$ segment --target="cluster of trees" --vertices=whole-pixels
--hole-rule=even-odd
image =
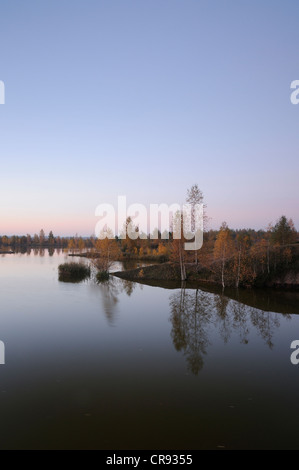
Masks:
[[[63,238],[59,237],[54,237],[52,230],[47,237],[43,229],[41,229],[39,234],[35,234],[32,236],[29,234],[21,236],[14,235],[12,236],[3,235],[0,239],[0,243],[2,248],[20,249],[24,247],[27,248],[36,248],[57,247],[62,248],[67,246],[67,240]]]
[[[10,236],[4,235],[0,237],[0,249],[25,250],[32,248],[63,248],[71,250],[82,250],[94,246],[94,242],[93,237],[87,238],[83,238],[76,235],[73,237],[65,237],[55,236],[51,230],[47,236],[42,228],[39,233],[32,236],[29,234],[21,236],[16,235]]]
[[[175,214],[171,230],[167,234],[167,238],[163,237],[157,228],[153,234],[140,237],[139,227],[134,225],[133,220],[128,216],[120,237],[105,238],[92,236],[88,238],[82,238],[77,235],[69,238],[55,237],[52,231],[46,236],[44,230],[33,236],[0,236],[0,249],[16,249],[43,248],[47,247],[51,249],[58,248],[69,249],[72,253],[88,251],[94,259],[94,263],[100,272],[108,272],[114,260],[137,259],[145,259],[163,262],[172,261],[180,266],[181,279],[186,280],[191,269],[196,272],[199,278],[205,273],[206,279],[220,282],[223,287],[230,285],[236,287],[253,285],[259,280],[267,279],[274,273],[294,267],[298,269],[298,235],[292,220],[283,215],[273,226],[269,225],[267,230],[231,230],[224,221],[219,230],[208,230],[208,218],[206,214],[206,207],[203,202],[203,194],[196,183],[187,192],[186,202],[191,206],[191,220],[187,221],[193,233],[195,229],[195,209],[199,204],[203,204],[203,245],[201,249],[193,251],[185,249],[185,243],[192,241],[184,238],[186,220],[181,213]],[[179,226],[182,234],[181,238],[176,238],[174,234]]]
[[[126,221],[121,232],[121,236],[114,239],[101,239],[101,235],[94,245],[95,251],[102,254],[102,258],[108,260],[112,258],[125,259],[129,258],[142,259],[164,262],[169,260],[180,263],[182,275],[183,279],[186,274],[185,265],[186,255],[184,234],[187,225],[193,233],[196,228],[195,212],[196,206],[202,204],[204,208],[203,215],[203,226],[207,226],[207,219],[203,202],[203,194],[196,183],[187,192],[187,197],[186,201],[192,208],[191,212],[188,216],[179,212],[172,215],[172,226],[169,232],[163,232],[163,237],[158,227],[150,234],[139,233],[139,227],[135,225],[131,217],[127,217]],[[173,235],[179,230],[181,234],[180,240]],[[197,262],[197,256],[198,250],[195,253],[195,262]]]
[[[298,235],[292,220],[283,215],[272,227],[271,223],[266,230],[255,230],[249,229],[231,230],[224,221],[219,230],[207,230],[208,220],[204,204],[203,219],[203,244],[200,250],[189,251],[185,249],[185,243],[190,241],[181,236],[181,238],[174,238],[176,226],[181,225],[181,233],[184,233],[184,219],[180,213],[175,216],[172,229],[168,235],[168,239],[161,238],[161,233],[157,230],[155,236],[150,235],[145,238],[126,237],[121,239],[100,239],[95,242],[95,251],[101,254],[101,259],[98,263],[98,268],[106,270],[113,259],[135,258],[162,261],[172,261],[180,266],[181,279],[186,280],[191,273],[193,279],[205,277],[205,279],[221,283],[223,287],[228,286],[252,286],[259,282],[263,283],[273,275],[293,268],[298,269],[299,248]],[[197,204],[203,204],[203,195],[196,184],[187,193],[187,201],[193,208]],[[132,219],[128,218],[123,232],[138,232],[138,227],[134,226]],[[195,231],[193,216],[191,212],[191,230]]]
[[[214,279],[222,284],[223,288],[228,285],[237,287],[241,286],[251,286],[261,281],[261,283],[275,275],[293,268],[298,269],[299,248],[298,239],[298,234],[294,226],[292,219],[287,219],[286,216],[281,216],[274,226],[269,225],[267,230],[253,231],[255,230],[230,230],[225,221],[221,226],[219,232],[211,231],[205,234],[206,240],[199,254],[199,261],[202,267],[206,268]]]
[[[209,241],[203,249],[201,254],[201,258],[203,265],[208,267],[218,281],[221,281],[222,286],[231,285],[237,287],[241,285],[246,286],[251,286],[259,282],[263,283],[267,279],[274,275],[281,273],[296,267],[298,260],[298,249],[299,245],[296,245],[298,235],[293,223],[292,219],[287,219],[283,214],[274,226],[269,225],[266,231],[241,230],[231,231],[225,222],[222,224],[218,232],[210,244],[213,245],[213,250],[209,252]]]

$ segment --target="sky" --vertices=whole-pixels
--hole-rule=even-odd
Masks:
[[[0,235],[39,233],[41,228],[56,235],[92,235],[98,220],[94,213],[98,204],[109,203],[117,207],[118,196],[126,196],[128,204],[184,204],[188,188],[197,183],[203,193],[211,228],[218,229],[224,220],[232,228],[264,229],[283,215],[291,218],[299,230],[299,157],[299,106],[291,103],[291,82],[299,79],[299,0],[50,0],[0,0],[0,80],[5,84],[5,104],[0,104]]]

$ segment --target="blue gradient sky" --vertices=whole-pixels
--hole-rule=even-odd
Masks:
[[[142,0],[25,0],[2,0],[0,4],[0,79],[5,82],[6,104],[0,106],[0,234],[39,232],[41,228],[61,235],[93,233],[97,220],[94,214],[97,205],[104,202],[116,204],[118,195],[126,195],[129,203],[184,203],[187,188],[197,181],[205,196],[211,228],[218,228],[224,219],[233,228],[264,228],[283,214],[292,218],[299,230],[299,157],[299,107],[290,103],[290,83],[299,78],[299,0]]]

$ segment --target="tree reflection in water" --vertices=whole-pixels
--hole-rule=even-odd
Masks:
[[[193,374],[197,375],[204,365],[204,357],[207,353],[207,348],[211,343],[210,339],[212,331],[218,328],[220,338],[227,344],[230,339],[232,334],[237,332],[240,338],[240,343],[246,345],[249,341],[249,334],[251,329],[255,328],[258,334],[270,349],[273,347],[273,338],[275,330],[280,327],[279,314],[265,311],[250,307],[237,301],[230,299],[222,294],[216,294],[203,291],[198,289],[196,290],[186,289],[183,284],[181,289],[170,295],[170,320],[172,324],[171,336],[175,349],[182,352],[186,358],[188,368]],[[283,317],[291,318],[290,314]]]
[[[170,298],[171,318],[172,326],[171,336],[175,347],[177,351],[183,351],[187,361],[189,370],[196,375],[202,369],[204,362],[203,357],[209,344],[209,333],[208,329],[211,325],[213,314],[212,305],[209,298],[213,295],[199,290],[186,290],[183,285],[181,290],[171,295]]]
[[[89,283],[89,288],[94,295],[98,296],[101,301],[102,307],[106,317],[109,325],[114,326],[117,314],[117,307],[119,300],[118,295],[123,292],[130,297],[137,284],[126,280],[120,279],[110,276],[109,279],[99,283],[94,283],[96,282]]]
[[[101,294],[101,298],[103,309],[105,313],[108,323],[111,327],[115,321],[115,317],[116,309],[118,301],[118,296],[119,292],[117,286],[113,281],[113,279],[108,279],[107,281],[98,284],[97,287]]]
[[[118,287],[121,292],[125,292],[128,296],[132,296],[131,295],[134,290],[137,284],[131,281],[122,279],[118,279]],[[141,285],[140,285],[141,287],[143,286]]]
[[[278,315],[273,313],[267,312],[262,312],[262,313],[258,310],[251,308],[250,316],[252,325],[256,327],[260,335],[266,344],[267,344],[271,350],[274,346],[273,342],[273,338],[274,330],[280,326]],[[284,317],[291,318],[291,315],[284,314]]]
[[[169,296],[171,331],[171,336],[175,349],[183,353],[186,359],[188,370],[197,376],[204,365],[204,358],[207,354],[208,347],[212,345],[211,338],[215,335],[215,331],[225,344],[229,342],[233,334],[239,336],[241,344],[245,345],[249,343],[250,332],[255,329],[264,342],[271,350],[274,346],[273,341],[274,333],[280,326],[279,318],[281,314],[286,318],[291,318],[291,315],[268,312],[247,305],[224,295],[204,291],[200,289],[189,289],[183,283],[181,289],[175,291]],[[112,327],[115,323],[119,293],[124,293],[130,297],[136,287],[143,288],[142,284],[114,277],[110,278],[102,284],[91,284],[91,288],[100,296],[104,312],[109,323]]]

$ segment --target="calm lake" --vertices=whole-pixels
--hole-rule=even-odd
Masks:
[[[58,282],[58,265],[71,259],[62,253],[49,256],[47,249],[43,255],[25,254],[1,255],[0,260],[0,339],[5,345],[5,365],[0,365],[0,449],[188,449],[299,449],[299,366],[291,363],[291,342],[299,338],[299,293],[283,293],[267,291],[221,292],[171,286],[151,286],[128,282],[112,276],[107,284],[97,285],[93,279],[75,284]]]

